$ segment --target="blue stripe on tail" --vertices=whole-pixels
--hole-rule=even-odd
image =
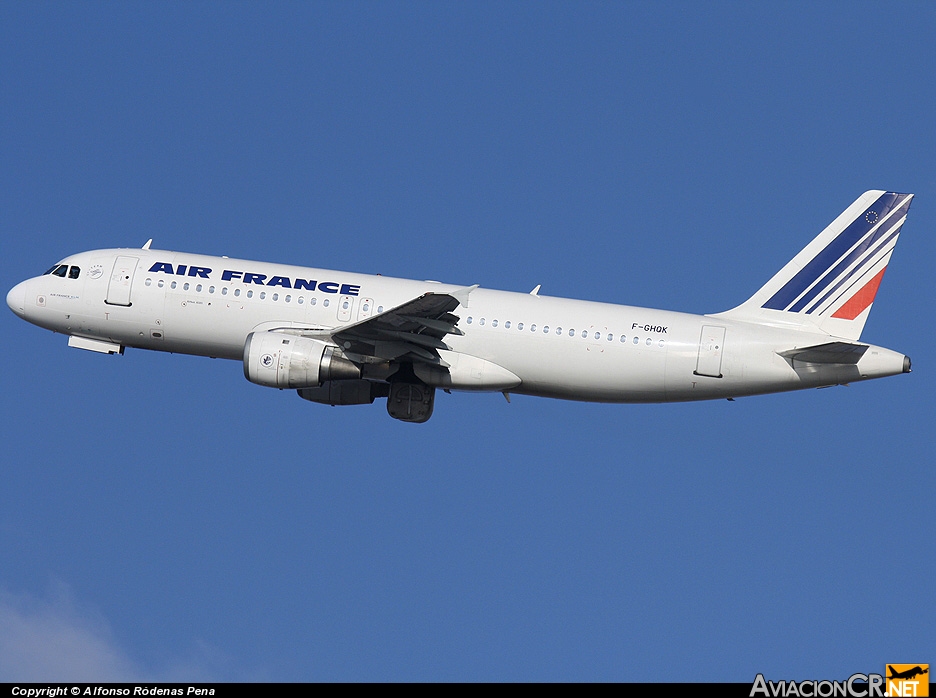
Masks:
[[[769,299],[764,303],[763,308],[785,310],[808,288],[873,228],[881,220],[908,198],[907,194],[888,192],[882,195],[867,209],[853,221],[846,228]],[[817,287],[811,290],[810,300],[832,282],[837,274],[828,274]],[[808,303],[809,299],[797,304],[797,311]]]
[[[908,211],[910,202],[908,201],[872,235],[865,239],[850,253],[830,271],[791,308],[791,312],[799,312],[853,263],[865,254],[872,245],[884,236],[888,234],[887,241],[889,241],[898,233],[901,226],[897,226],[895,231],[893,226],[904,217]],[[848,278],[872,259],[881,248],[879,245],[866,255],[846,277]],[[807,312],[813,312],[813,308]]]

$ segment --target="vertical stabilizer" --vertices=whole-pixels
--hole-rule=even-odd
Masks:
[[[868,316],[879,285],[886,269],[908,211],[913,195],[873,190],[863,194],[744,304],[716,316],[774,326],[822,331],[834,336],[858,341]]]

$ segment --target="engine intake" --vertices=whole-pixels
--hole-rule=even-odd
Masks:
[[[344,356],[339,348],[319,340],[275,332],[256,332],[248,335],[244,350],[244,374],[249,381],[269,387],[298,389],[319,386],[327,381],[357,379],[361,377],[360,368]]]

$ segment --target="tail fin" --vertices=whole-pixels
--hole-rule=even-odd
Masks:
[[[775,326],[825,332],[830,335],[858,341],[914,195],[873,190],[864,193],[744,304],[716,316]]]

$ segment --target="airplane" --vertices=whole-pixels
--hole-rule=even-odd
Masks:
[[[916,666],[908,670],[901,672],[897,672],[892,666],[888,665],[888,669],[892,674],[886,677],[889,680],[896,679],[911,680],[916,677],[928,673],[928,667],[925,669],[920,666]]]
[[[540,286],[524,293],[151,249],[152,239],[140,249],[105,249],[74,254],[9,290],[6,302],[15,314],[33,324],[68,336],[68,346],[108,354],[122,354],[127,347],[240,360],[247,380],[263,386],[295,390],[305,400],[330,405],[368,404],[385,397],[390,417],[420,424],[432,416],[436,391],[487,391],[543,397],[613,403],[647,403],[720,399],[838,385],[910,372],[911,360],[898,352],[861,342],[860,336],[910,206],[912,195],[874,190],[865,192],[748,300],[725,312],[701,315],[539,295]]]

